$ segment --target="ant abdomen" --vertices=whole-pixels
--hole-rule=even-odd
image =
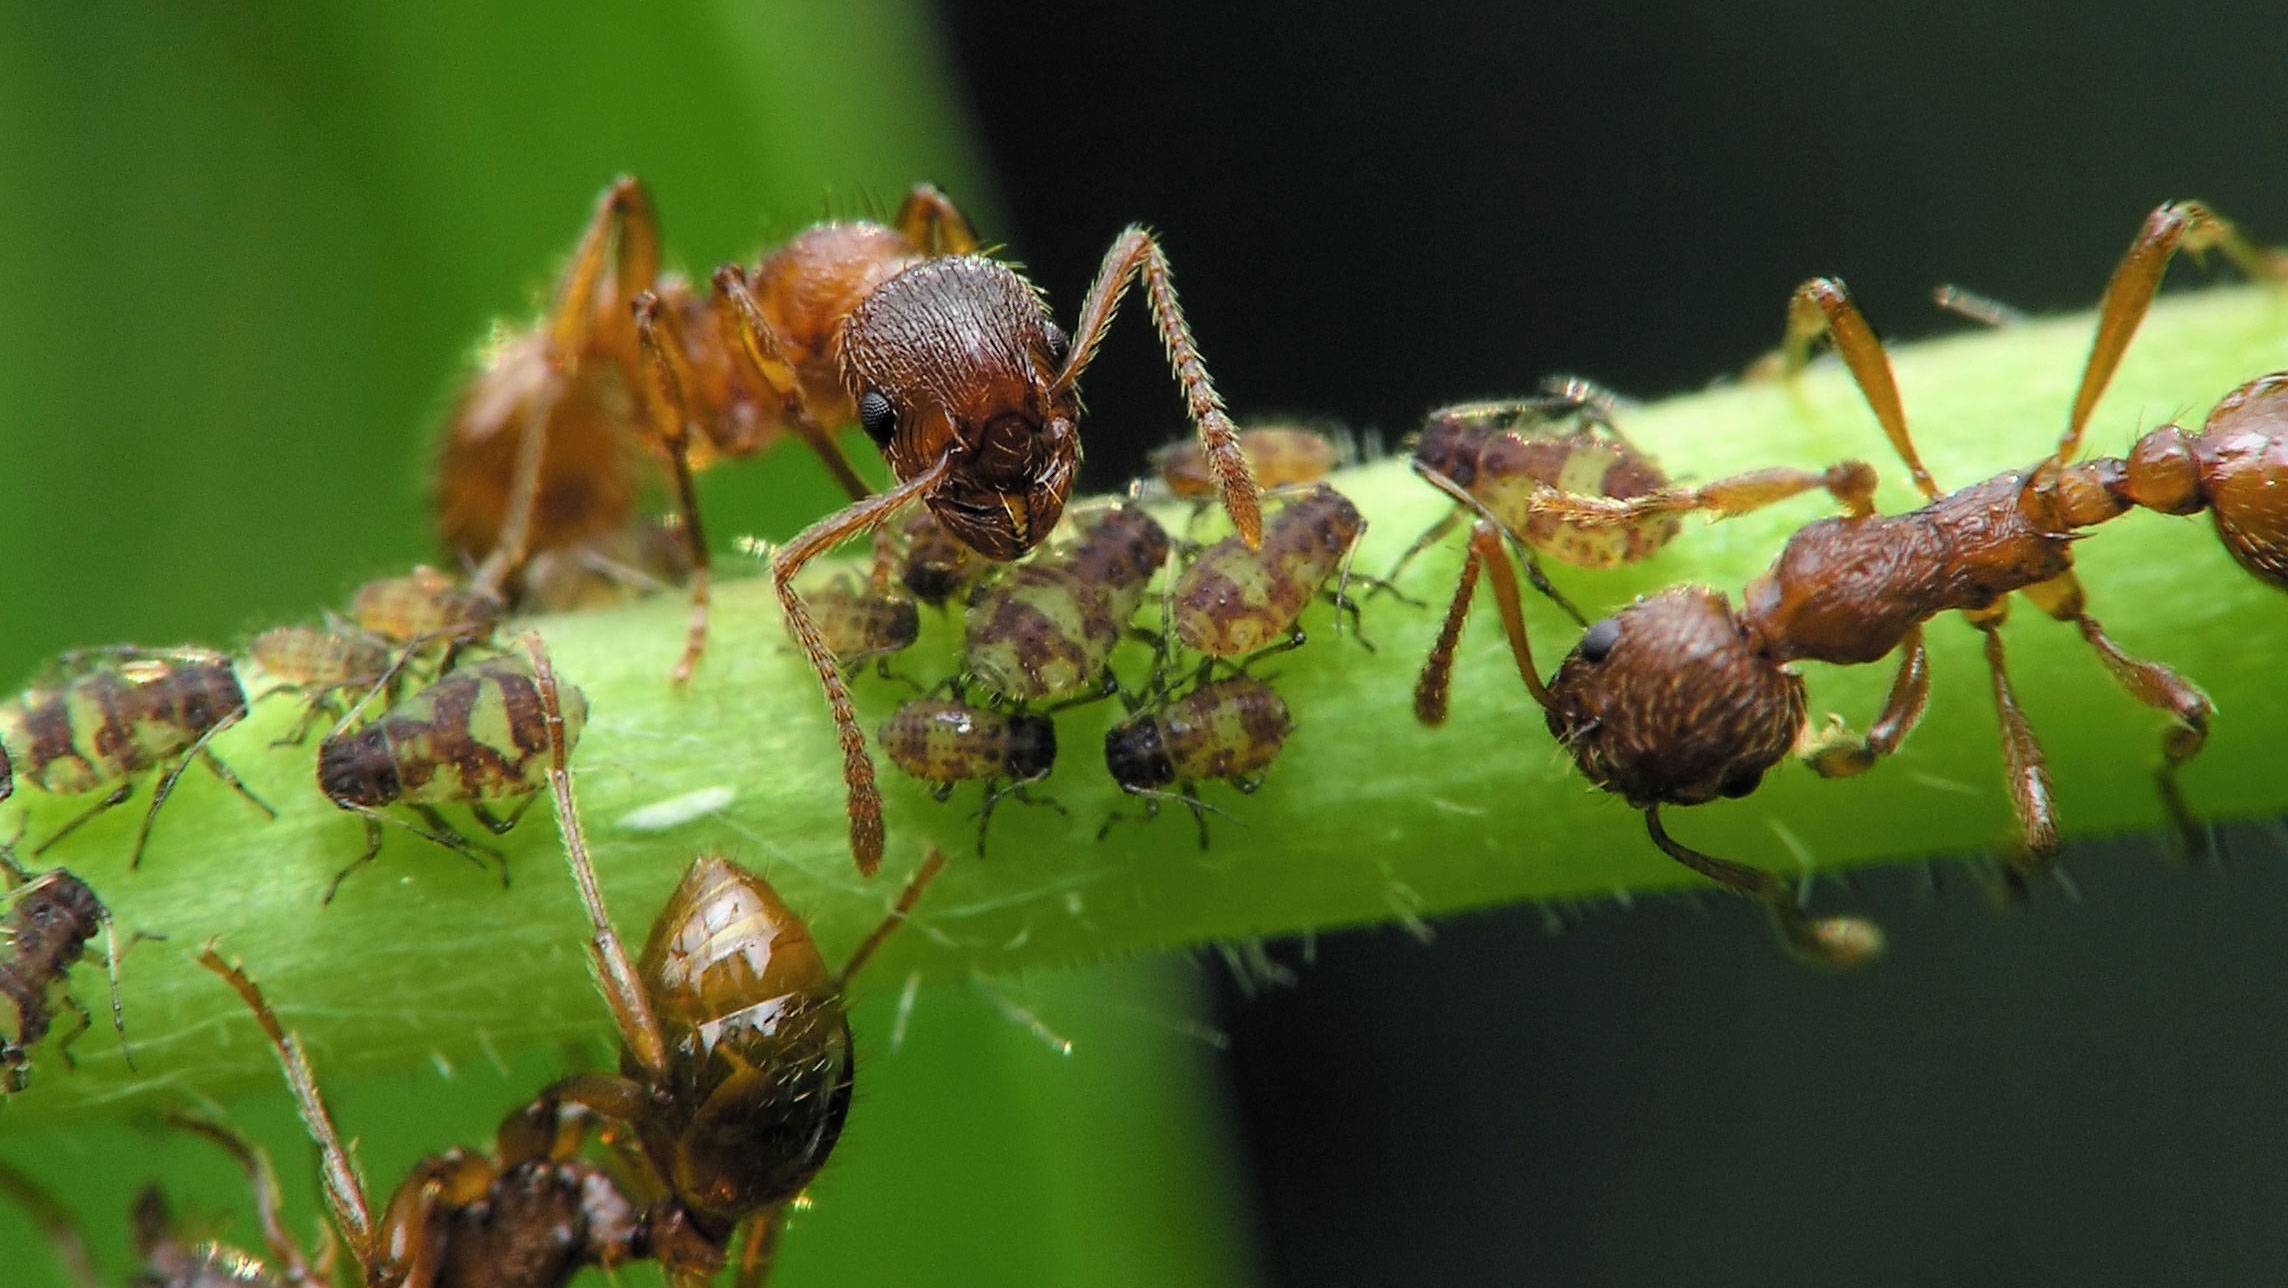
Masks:
[[[1548,681],[1547,725],[1593,782],[1640,807],[1653,803],[1692,804],[1751,792],[1764,772],[1788,755],[1807,719],[1807,700],[1802,679],[1763,655],[1748,638],[1723,595],[1703,587],[1680,586],[1646,597],[1590,628]],[[1679,658],[1695,659],[1688,682],[1678,677]]]
[[[2288,589],[2288,371],[2261,376],[2228,394],[2211,412],[2197,440],[2202,490],[2213,513],[2220,541],[2247,571],[2277,588]]]

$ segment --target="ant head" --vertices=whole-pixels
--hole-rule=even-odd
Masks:
[[[1052,769],[1056,753],[1056,740],[1054,723],[1049,717],[1040,715],[1018,715],[1010,718],[1007,772],[1017,783],[1029,783],[1046,777]]]
[[[2219,538],[2243,568],[2277,588],[2288,589],[2288,499],[2281,484],[2288,479],[2288,371],[2261,376],[2226,395],[2211,412],[2197,440],[2202,490],[2214,512]]]
[[[1080,452],[1077,393],[1055,385],[1069,342],[1052,321],[1037,291],[1008,267],[980,256],[927,260],[883,282],[847,317],[840,334],[845,381],[864,428],[902,477],[914,477],[951,452],[949,475],[925,499],[942,524],[966,545],[993,560],[1010,561],[1036,546],[1055,525],[1071,487]]]
[[[1592,781],[1640,806],[1655,803],[1692,804],[1752,793],[1764,772],[1789,752],[1807,716],[1802,680],[1770,660],[1753,643],[1721,593],[1684,585],[1644,599],[1590,627],[1550,680],[1549,726]]]
[[[1158,719],[1150,714],[1125,721],[1108,730],[1105,741],[1106,764],[1112,776],[1125,791],[1158,790],[1174,782],[1174,769],[1163,747]]]
[[[664,1086],[652,1088],[659,1110],[636,1126],[652,1158],[680,1201],[707,1225],[729,1224],[792,1197],[808,1185],[836,1142],[847,1113],[852,1085],[850,1038],[836,984],[806,926],[762,879],[717,854],[696,857],[653,926],[636,968],[667,1039],[669,1075]]]

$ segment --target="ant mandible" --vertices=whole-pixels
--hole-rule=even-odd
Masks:
[[[1262,540],[1257,487],[1176,299],[1169,266],[1155,235],[1132,224],[1110,246],[1070,339],[1052,322],[1040,291],[1007,265],[981,255],[956,255],[868,268],[868,290],[835,295],[827,309],[800,319],[818,334],[831,336],[845,396],[899,481],[802,531],[773,559],[773,579],[788,632],[810,661],[832,710],[843,755],[852,856],[861,872],[870,876],[880,864],[884,837],[876,774],[840,670],[792,581],[804,566],[824,552],[868,532],[917,500],[926,505],[952,537],[988,560],[1012,562],[1047,539],[1062,512],[1081,453],[1078,380],[1094,358],[1127,289],[1138,277],[1229,515],[1250,547]],[[746,298],[735,273],[716,280],[735,302]],[[742,325],[741,335],[758,346],[770,335],[761,325]]]
[[[2136,699],[2172,717],[2160,773],[2165,802],[2183,825],[2174,772],[2204,743],[2211,702],[2170,668],[2126,655],[2088,614],[2070,563],[2076,532],[2138,507],[2176,515],[2212,509],[2221,541],[2257,576],[2288,590],[2288,509],[2276,501],[2288,471],[2288,372],[2263,376],[2226,395],[2198,434],[2170,424],[2143,435],[2127,456],[2073,463],[2087,422],[2176,251],[2221,248],[2251,274],[2282,275],[2285,267],[2197,203],[2173,203],[2151,214],[2106,289],[2093,346],[2056,452],[2038,463],[1942,496],[1912,444],[1885,352],[1839,281],[1808,281],[1791,296],[1788,353],[1794,368],[1817,336],[1827,332],[1928,503],[1902,516],[1875,515],[1869,485],[1844,497],[1850,513],[1802,527],[1734,611],[1719,592],[1691,585],[1664,590],[1591,627],[1546,683],[1534,665],[1498,525],[1457,488],[1446,491],[1482,514],[1449,618],[1418,695],[1418,709],[1429,723],[1444,714],[1445,664],[1481,565],[1492,565],[1501,617],[1522,678],[1554,733],[1589,779],[1643,810],[1652,839],[1668,855],[1734,890],[1778,905],[1785,893],[1772,874],[1689,850],[1665,834],[1658,807],[1747,795],[1800,740],[1808,710],[1796,659],[1862,665],[1901,652],[1900,667],[1882,712],[1865,737],[1831,737],[1809,751],[1810,764],[1828,777],[1859,773],[1898,748],[1922,715],[1929,688],[1922,625],[1943,611],[1962,610],[1982,632],[2001,724],[2011,799],[2029,856],[2054,853],[2058,836],[2044,756],[2008,682],[1999,630],[2010,593],[2023,590],[2044,612],[2075,625],[2116,681]],[[1550,491],[1533,503],[1574,522],[1621,523],[1709,504],[1683,488],[1622,501]]]

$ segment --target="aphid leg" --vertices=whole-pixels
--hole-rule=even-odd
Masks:
[[[1852,777],[1872,767],[1879,759],[1894,753],[1923,717],[1930,691],[1927,651],[1921,627],[1917,626],[1906,635],[1899,667],[1883,709],[1864,737],[1855,737],[1840,729],[1822,737],[1803,753],[1806,763],[1824,778]]]
[[[72,1214],[49,1192],[30,1177],[0,1162],[0,1193],[14,1200],[32,1218],[48,1241],[54,1258],[81,1288],[101,1288],[102,1283],[83,1232]]]
[[[40,856],[57,843],[99,815],[129,799],[132,794],[134,783],[124,784],[77,815],[31,851],[34,856]]]
[[[166,1114],[166,1123],[179,1130],[201,1137],[224,1151],[246,1176],[267,1249],[285,1283],[323,1282],[315,1279],[298,1244],[286,1229],[281,1214],[282,1198],[274,1167],[267,1153],[242,1134],[220,1122],[177,1111]]]
[[[2156,771],[2159,792],[2170,820],[2190,855],[2207,849],[2207,832],[2187,807],[2177,777],[2180,767],[2204,747],[2215,705],[2199,688],[2163,664],[2138,659],[2123,652],[2085,611],[2085,600],[2076,577],[2070,571],[2055,579],[2027,589],[2027,596],[2049,616],[2075,624],[2115,681],[2137,701],[2170,717],[2175,723],[2163,737],[2163,757]]]
[[[1585,629],[1588,624],[1587,619],[1546,577],[1536,556],[1517,534],[1508,532],[1497,515],[1488,510],[1483,503],[1441,472],[1416,461],[1412,466],[1415,473],[1425,481],[1454,500],[1467,511],[1476,515],[1480,522],[1493,524],[1507,534],[1516,548],[1526,576],[1535,589]]]
[[[746,357],[749,373],[779,398],[784,420],[820,459],[834,479],[854,501],[866,497],[873,489],[856,473],[834,437],[812,417],[802,397],[799,376],[753,296],[742,268],[728,264],[713,274],[714,295],[709,306],[728,350]]]
[[[571,871],[591,921],[592,935],[589,950],[601,991],[628,1050],[647,1078],[656,1082],[667,1075],[666,1041],[635,968],[618,936],[599,889],[568,769],[568,749],[564,735],[558,683],[545,648],[536,634],[526,634],[522,642],[534,665],[535,684],[548,734],[550,794]],[[608,1116],[632,1119],[636,1114],[617,1114],[598,1108]]]
[[[335,874],[321,902],[329,905],[344,882],[354,871],[377,858],[383,839],[382,824],[400,828],[433,844],[456,854],[480,868],[501,865],[504,885],[507,881],[504,856],[488,847],[478,847],[449,826],[432,808],[418,807],[424,818],[436,830],[410,823],[368,806],[336,802],[340,808],[360,815],[366,830],[366,844],[359,857]]]
[[[813,667],[830,706],[843,755],[852,856],[862,875],[870,876],[879,868],[884,842],[880,797],[874,770],[845,682],[835,659],[793,585],[794,577],[813,559],[848,540],[866,534],[909,503],[929,493],[945,476],[952,460],[949,453],[913,478],[811,525],[778,551],[772,562],[772,577],[787,631]]]
[[[693,384],[680,325],[672,311],[663,310],[656,295],[648,291],[636,297],[633,310],[646,379],[646,403],[653,429],[668,457],[680,519],[692,564],[689,580],[691,614],[684,648],[669,677],[678,686],[688,682],[705,649],[711,594],[711,564],[689,462],[690,415],[686,392]]]
[[[1836,278],[1814,278],[1797,287],[1789,300],[1787,329],[1783,343],[1784,367],[1790,376],[1800,372],[1808,359],[1810,348],[1823,334],[1831,337],[1837,353],[1851,373],[1889,441],[1908,468],[1916,486],[1926,500],[1936,499],[1940,490],[1922,462],[1912,440],[1885,348],[1859,311],[1846,286]]]
[[[131,1072],[135,1069],[132,1051],[125,1031],[123,1005],[120,988],[120,962],[122,951],[119,946],[115,923],[108,908],[99,906],[98,919],[103,929],[105,940],[105,965],[112,1021],[120,1042],[123,1060]],[[159,937],[137,932],[130,944],[141,939]]]
[[[78,1024],[68,1032],[59,1034],[54,1040],[54,1049],[63,1060],[67,1068],[77,1069],[77,1061],[70,1050],[77,1040],[93,1027],[93,1014],[73,995],[67,991],[60,994],[60,1000],[73,1014]]]
[[[490,864],[498,867],[504,889],[510,882],[504,853],[491,846],[477,843],[461,833],[433,806],[421,804],[407,806],[426,824],[426,829],[412,829],[426,835],[480,867]]]
[[[779,1242],[784,1229],[788,1205],[782,1203],[748,1218],[744,1223],[744,1235],[734,1278],[735,1288],[761,1288],[773,1269]]]
[[[1999,629],[2007,610],[1999,606],[1983,613],[1966,615],[1984,634],[1984,650],[1991,674],[2000,728],[2007,785],[2013,810],[2020,826],[2027,861],[2036,866],[2046,866],[2059,844],[2052,790],[2045,757],[2030,724],[2020,708],[2006,672],[2005,655]]]
[[[1770,872],[1701,852],[1677,842],[1663,829],[1657,802],[1644,808],[1647,830],[1655,845],[1671,858],[1734,893],[1762,904],[1768,911],[1773,932],[1783,948],[1802,961],[1839,969],[1862,965],[1881,953],[1882,937],[1879,927],[1864,919],[1849,917],[1812,918],[1801,911],[1789,886]]]
[[[1814,490],[1825,489],[1850,516],[1872,515],[1876,473],[1867,463],[1848,459],[1819,472],[1782,467],[1753,470],[1697,486],[1667,487],[1625,498],[1570,493],[1544,486],[1536,488],[1528,504],[1534,512],[1553,514],[1564,522],[1588,526],[1620,526],[1663,515],[1708,511],[1712,520],[1737,517]]]
[[[598,317],[599,288],[608,258],[613,264],[612,290],[604,308],[623,311],[635,294],[649,290],[656,282],[660,261],[660,240],[656,217],[644,184],[624,175],[605,191],[559,283],[558,294],[543,328],[547,364],[560,378],[532,403],[520,432],[516,469],[496,546],[473,577],[483,592],[497,597],[510,576],[525,564],[547,448],[545,429],[562,391],[561,377],[576,365]]]
[[[1462,511],[1454,510],[1445,515],[1416,538],[1369,594],[1369,599],[1386,591],[1395,592],[1398,579],[1417,557],[1447,536],[1462,520]]]
[[[493,835],[504,836],[514,830],[541,795],[535,792],[526,795],[514,805],[506,816],[495,816],[483,802],[469,802],[467,807],[471,815]]]
[[[276,811],[248,789],[236,774],[211,753],[208,746],[214,738],[237,723],[237,717],[220,722],[204,731],[159,777],[131,852],[130,868],[138,868],[157,815],[192,761],[200,761],[243,798],[274,821],[277,816]]]
[[[2088,421],[2148,309],[2168,264],[2180,249],[2198,257],[2210,249],[2220,250],[2244,273],[2255,279],[2288,279],[2288,254],[2258,247],[2226,221],[2195,201],[2162,204],[2149,215],[2108,283],[2099,306],[2099,319],[2090,352],[2053,465],[2063,467],[2075,457]]]
[[[946,865],[946,857],[933,846],[899,895],[884,918],[853,951],[837,978],[837,990],[845,989],[851,980],[897,929],[903,925],[926,890]]]
[[[1473,546],[1468,547],[1449,608],[1417,680],[1414,691],[1414,712],[1419,723],[1432,728],[1442,726],[1448,715],[1452,671],[1461,631],[1468,615],[1481,572],[1481,562]]]
[[[1174,290],[1170,266],[1154,235],[1140,225],[1131,225],[1114,240],[1080,309],[1066,361],[1049,390],[1053,394],[1072,389],[1097,352],[1130,282],[1141,276],[1149,309],[1235,530],[1251,550],[1261,547],[1262,525],[1258,487],[1238,443],[1237,432],[1199,354]]]
[[[225,962],[216,952],[214,940],[207,941],[197,956],[200,964],[223,979],[246,1004],[267,1037],[280,1064],[306,1130],[320,1149],[323,1187],[330,1210],[356,1261],[371,1276],[378,1254],[364,1186],[353,1158],[340,1137],[297,1037],[284,1031],[277,1017],[253,981],[235,964]]]
[[[891,224],[916,252],[933,256],[967,255],[975,251],[979,242],[968,220],[951,199],[932,184],[922,183],[915,186],[903,200]]]

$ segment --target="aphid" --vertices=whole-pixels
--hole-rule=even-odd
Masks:
[[[633,1133],[641,1160],[665,1195],[646,1212],[654,1255],[678,1288],[710,1283],[738,1232],[744,1228],[737,1283],[760,1284],[788,1208],[826,1162],[847,1117],[854,1084],[852,1039],[842,1000],[849,982],[908,914],[945,862],[933,849],[891,909],[838,973],[830,973],[808,929],[763,880],[718,854],[695,857],[654,924],[640,957],[630,962],[600,895],[566,765],[567,740],[551,737],[548,777],[569,864],[592,921],[590,957],[623,1043],[621,1076],[576,1076],[543,1093],[540,1103],[579,1105]],[[551,726],[557,728],[556,682],[536,637],[526,638]]]
[[[970,675],[995,695],[1014,703],[1029,704],[1110,692],[1110,654],[1124,638],[1157,570],[1166,562],[1171,546],[1165,531],[1142,509],[1124,504],[1093,518],[1074,541],[1038,553],[973,598],[966,620],[965,658]]]
[[[879,730],[877,741],[891,761],[907,774],[933,785],[933,796],[942,803],[961,782],[978,781],[986,784],[980,815],[979,854],[983,855],[986,831],[994,808],[1005,795],[1030,802],[1024,787],[1048,776],[1057,753],[1054,723],[1048,716],[1004,713],[954,700],[925,697],[911,700],[900,707]]]
[[[1321,481],[1342,462],[1343,452],[1334,439],[1320,431],[1297,425],[1270,425],[1242,430],[1236,442],[1260,489],[1269,490],[1307,485]],[[1209,459],[1199,443],[1188,438],[1165,445],[1151,455],[1151,468],[1172,497],[1205,503],[1218,495],[1218,484]]]
[[[639,515],[628,525],[574,545],[537,551],[526,561],[514,580],[513,598],[517,611],[538,614],[575,612],[601,608],[682,585],[691,573],[690,551],[678,525]]]
[[[2170,424],[2142,436],[2126,458],[2073,463],[2084,429],[2175,250],[2220,247],[2255,272],[2273,263],[2202,206],[2177,202],[2152,213],[2106,289],[2095,340],[2056,453],[1943,497],[1913,448],[1885,352],[1839,282],[1815,278],[1791,298],[1789,348],[1796,366],[1811,340],[1826,330],[1926,499],[1924,508],[1896,517],[1873,514],[1870,487],[1856,491],[1846,517],[1817,520],[1797,532],[1736,610],[1716,591],[1687,585],[1645,599],[1590,628],[1545,685],[1534,666],[1502,544],[1492,523],[1479,523],[1440,648],[1447,658],[1480,564],[1494,568],[1496,597],[1522,677],[1561,742],[1592,781],[1644,810],[1654,842],[1671,856],[1731,888],[1793,911],[1776,877],[1681,847],[1662,831],[1658,807],[1747,794],[1797,743],[1807,719],[1803,682],[1787,665],[1801,658],[1846,665],[1902,657],[1887,703],[1866,737],[1828,737],[1806,759],[1825,776],[1856,774],[1897,749],[1922,715],[1929,687],[1922,625],[1943,611],[1962,610],[1984,634],[2011,796],[2027,853],[2037,861],[2055,851],[2057,836],[2045,760],[2007,678],[2000,627],[2011,592],[2023,590],[2047,614],[2074,623],[2111,675],[2135,698],[2171,717],[2160,774],[2164,796],[2185,827],[2174,774],[2203,744],[2212,707],[2205,695],[2166,667],[2125,655],[2088,615],[2070,564],[2075,533],[2139,506],[2177,515],[2213,509],[2220,540],[2258,577],[2288,590],[2288,514],[2281,485],[2288,468],[2288,372],[2259,377],[2224,397],[2199,435]],[[1627,501],[1554,495],[1536,499],[1577,522],[1626,521],[1673,504],[1675,493]],[[1443,717],[1445,674],[1435,652],[1416,702],[1424,718]]]
[[[1285,642],[1300,642],[1296,620],[1329,579],[1344,566],[1366,526],[1354,504],[1333,488],[1321,482],[1290,501],[1268,521],[1260,549],[1253,549],[1235,537],[1224,539],[1194,557],[1170,590],[1170,611],[1174,630],[1182,645],[1215,658],[1240,658]],[[1339,608],[1355,616],[1357,607],[1339,591],[1332,597]]]
[[[439,805],[460,804],[494,836],[509,832],[545,785],[547,731],[532,671],[521,657],[505,656],[466,665],[403,699],[363,727],[333,734],[322,742],[316,766],[320,791],[339,808],[362,816],[367,841],[359,857],[334,877],[325,899],[330,901],[346,876],[378,855],[384,822],[397,826],[483,866],[487,854],[500,863],[503,882],[507,880],[506,860],[463,837],[437,811]],[[565,738],[576,741],[587,716],[587,700],[578,688],[566,685],[563,700]],[[423,822],[419,826],[382,812],[393,804],[410,807]],[[486,804],[506,800],[518,802],[508,817],[495,816]]]
[[[845,669],[907,648],[919,635],[919,615],[914,601],[899,595],[878,593],[852,578],[845,577],[807,594],[824,641]]]
[[[994,565],[952,536],[931,511],[925,508],[910,512],[903,520],[885,524],[876,530],[875,583],[883,589],[894,581],[917,599],[937,609],[970,588]]]
[[[586,1111],[546,1096],[504,1118],[491,1155],[456,1149],[423,1159],[399,1186],[376,1224],[356,1162],[342,1142],[298,1038],[286,1031],[258,988],[239,965],[224,962],[210,941],[197,960],[231,986],[250,1009],[279,1061],[305,1127],[320,1150],[322,1187],[333,1222],[368,1288],[562,1288],[585,1266],[613,1267],[644,1258],[682,1233],[669,1223],[653,1224],[608,1171],[577,1157],[595,1121]],[[284,1265],[302,1261],[268,1215],[264,1223],[275,1255]],[[264,1213],[275,1212],[275,1182],[268,1179],[268,1163],[257,1155],[263,1179],[256,1181]]]
[[[89,1012],[61,986],[99,930],[105,937],[105,963],[110,989],[112,1019],[131,1068],[118,985],[120,952],[110,913],[89,886],[60,867],[33,878],[0,846],[0,873],[8,882],[0,903],[6,914],[0,921],[0,1000],[15,1016],[13,1031],[0,1036],[0,1092],[15,1094],[28,1084],[29,1051],[45,1037],[53,1024],[50,997],[55,994],[78,1015],[79,1027],[58,1040],[56,1051],[70,1064],[69,1045],[94,1024]]]
[[[465,584],[451,575],[424,564],[405,576],[376,579],[360,587],[352,600],[351,619],[360,628],[389,643],[408,648],[420,648],[440,641],[456,648],[490,639],[503,615],[503,605],[496,594]]]
[[[343,711],[340,694],[365,695],[392,673],[392,650],[383,640],[355,627],[339,622],[323,626],[288,626],[265,631],[250,643],[247,655],[273,684],[252,697],[256,704],[283,692],[301,693],[306,703],[303,719],[280,743],[303,743],[319,717],[341,718]]]
[[[1146,817],[1155,815],[1161,799],[1180,798],[1194,814],[1203,850],[1209,844],[1204,809],[1196,794],[1197,783],[1223,779],[1243,793],[1253,793],[1294,727],[1284,700],[1265,682],[1245,675],[1200,683],[1187,694],[1135,715],[1108,730],[1104,743],[1107,767],[1124,792],[1145,798]]]
[[[879,792],[848,688],[793,582],[817,556],[882,524],[916,501],[926,504],[953,537],[988,560],[1012,562],[1049,537],[1066,502],[1080,455],[1078,380],[1096,355],[1126,288],[1140,277],[1162,342],[1236,529],[1250,545],[1261,540],[1257,489],[1179,306],[1166,259],[1154,234],[1132,225],[1110,246],[1070,339],[1052,323],[1039,292],[1006,264],[978,255],[880,257],[835,278],[859,289],[817,293],[807,310],[776,294],[784,331],[833,336],[834,345],[817,347],[819,379],[838,374],[841,395],[891,467],[897,484],[811,526],[777,552],[772,575],[788,631],[813,665],[834,716],[844,764],[853,858],[863,874],[878,868],[883,846]],[[759,351],[768,343],[783,348],[758,307],[740,335]]]
[[[131,865],[138,867],[156,817],[190,763],[199,761],[253,806],[274,819],[275,811],[252,793],[209,747],[214,738],[246,717],[249,706],[230,660],[219,655],[192,649],[161,651],[124,647],[68,655],[59,661],[56,682],[27,690],[0,706],[0,744],[7,746],[24,783],[53,795],[79,795],[110,788],[105,796],[33,849],[40,854],[93,818],[131,797],[137,776],[163,765],[132,850]]]

